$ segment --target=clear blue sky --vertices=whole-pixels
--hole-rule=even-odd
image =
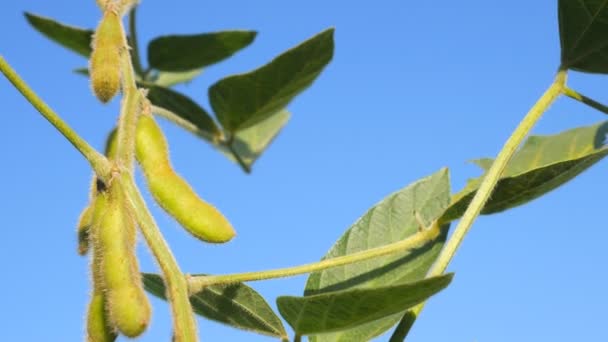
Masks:
[[[179,1],[143,1],[139,15],[140,45],[161,34],[203,32],[239,28],[260,31],[253,45],[226,62],[210,67],[192,84],[178,88],[208,107],[206,87],[224,76],[253,69],[284,50],[330,26],[336,27],[336,52],[334,60],[315,84],[289,106],[294,118],[248,175],[202,141],[163,121],[176,168],[205,197],[222,209],[238,230],[238,238],[224,246],[208,246],[192,239],[155,205],[154,212],[184,271],[195,273],[225,273],[287,266],[318,260],[351,223],[384,196],[447,165],[450,169],[454,191],[480,172],[466,160],[495,155],[516,124],[552,80],[559,61],[556,1],[375,1],[207,1],[187,0]],[[608,257],[605,219],[606,165],[604,161],[567,185],[524,207],[478,220],[449,269],[457,274],[450,287],[432,299],[411,333],[410,341],[607,341],[606,316],[608,279],[604,271]],[[0,77],[3,129],[0,135],[2,238],[0,242],[1,295],[0,322],[3,341],[82,341],[89,284],[87,260],[76,255],[75,222],[86,202],[91,172],[85,161],[4,79]],[[22,12],[27,10],[79,26],[95,27],[100,14],[93,1],[44,1],[25,0],[4,2],[0,16],[0,52],[62,117],[95,146],[101,147],[118,111],[118,100],[102,107],[92,95],[86,79],[70,70],[87,65],[84,59],[48,41],[26,24]],[[534,131],[551,134],[572,127],[596,123],[605,117],[567,99],[560,99]],[[200,334],[208,341],[268,341],[272,340],[199,319]],[[251,284],[273,304],[278,294],[301,295],[305,276]],[[168,341],[171,332],[167,304],[155,299],[152,325],[141,341]],[[601,100],[608,100],[605,77],[571,73],[570,84]],[[146,249],[141,246],[142,268],[148,272],[156,269]]]

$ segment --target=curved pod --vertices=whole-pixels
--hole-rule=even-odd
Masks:
[[[167,143],[160,128],[150,115],[142,115],[138,121],[136,133],[136,157],[143,170],[150,191],[155,199],[164,210],[172,216],[191,234],[204,241],[214,243],[222,243],[231,240],[236,234],[230,223],[215,207],[201,199],[193,190],[188,183],[173,170],[169,159]]]

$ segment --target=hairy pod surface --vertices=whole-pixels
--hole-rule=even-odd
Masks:
[[[105,11],[102,19],[96,30],[92,44],[92,51],[90,59],[90,76],[93,92],[101,102],[105,103],[111,100],[116,94],[120,87],[120,59],[122,50],[126,47],[124,32],[120,15],[109,5]]]
[[[86,255],[89,250],[89,240],[90,230],[93,219],[94,207],[93,200],[83,211],[80,216],[77,227],[78,245],[78,254],[82,256]]]
[[[108,319],[105,307],[106,303],[105,296],[103,292],[95,290],[92,294],[90,303],[89,304],[87,322],[87,342],[112,342],[116,340],[117,335],[113,328],[112,328]]]
[[[94,219],[94,243],[95,253],[99,259],[96,264],[99,269],[101,283],[105,292],[106,308],[110,322],[122,334],[129,337],[136,337],[144,332],[150,320],[151,308],[144,291],[135,252],[136,234],[136,227],[134,221],[127,211],[124,205],[124,196],[121,189],[115,184],[109,189],[107,194],[99,194],[97,201],[101,199],[106,202],[105,209],[99,217],[97,209]]]
[[[157,202],[164,210],[172,216],[190,233],[201,240],[213,243],[222,243],[231,240],[236,234],[228,220],[214,207],[200,198],[193,190],[188,183],[173,170],[169,159],[167,143],[160,128],[150,115],[141,115],[138,121],[136,133],[136,157],[143,170],[150,191]]]
[[[93,176],[92,185],[91,184],[89,204],[82,212],[79,218],[77,226],[78,248],[78,254],[82,256],[86,255],[89,250],[90,231],[93,219],[95,202],[100,185],[99,186],[99,181],[96,176]],[[113,160],[116,153],[117,140],[116,127],[108,135],[106,139],[105,155]]]
[[[100,268],[101,262],[101,252],[99,247],[93,242],[93,254],[91,264],[91,269],[93,284],[93,288],[87,314],[87,342],[113,342],[118,337],[112,324],[110,321],[106,309],[106,301],[101,270]],[[107,201],[107,196],[101,195],[93,201],[87,209],[91,214],[90,235],[96,235],[99,228],[98,221],[105,213]]]

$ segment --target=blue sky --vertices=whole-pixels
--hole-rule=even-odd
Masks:
[[[202,141],[163,121],[175,168],[207,199],[214,203],[230,218],[240,235],[226,246],[207,246],[191,238],[155,205],[153,211],[183,270],[194,273],[229,273],[294,265],[318,260],[357,218],[386,195],[445,166],[450,167],[453,191],[480,172],[466,160],[495,155],[522,116],[551,82],[559,61],[556,1],[424,1],[331,2],[312,0],[304,2],[227,0],[214,2],[186,0],[168,2],[143,1],[139,15],[140,45],[145,52],[145,43],[158,35],[196,33],[238,28],[259,30],[255,43],[231,59],[209,68],[191,84],[177,88],[207,107],[206,88],[224,76],[257,68],[282,51],[329,27],[336,27],[336,53],[333,61],[314,85],[291,104],[292,120],[248,175]],[[605,328],[608,280],[603,270],[608,257],[604,243],[608,238],[603,217],[606,167],[605,161],[549,195],[510,212],[479,218],[449,269],[457,274],[451,286],[431,300],[410,335],[409,341],[607,341],[608,332]],[[76,255],[74,225],[86,202],[91,172],[87,162],[1,77],[0,93],[4,129],[0,137],[2,193],[0,200],[3,237],[0,241],[0,256],[2,305],[0,317],[3,339],[18,341],[82,341],[89,283],[87,260]],[[82,27],[94,27],[101,16],[93,1],[45,1],[24,0],[6,2],[0,15],[0,53],[67,122],[94,145],[100,148],[118,113],[118,100],[104,107],[93,97],[86,79],[70,71],[87,64],[84,59],[46,40],[27,25],[21,12],[29,11]],[[604,120],[603,116],[565,98],[558,100],[536,128],[534,133],[551,133]],[[199,319],[199,330],[206,341],[268,341],[272,340]],[[273,304],[278,295],[301,295],[305,276],[251,284]],[[169,341],[170,323],[167,304],[155,299],[152,326],[140,341]],[[569,85],[605,102],[605,77],[571,73]],[[139,246],[144,271],[157,269],[145,247]]]

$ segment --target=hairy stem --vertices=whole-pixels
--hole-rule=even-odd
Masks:
[[[142,104],[142,96],[136,85],[134,72],[129,51],[126,47],[121,55],[121,64],[122,86],[124,97],[123,97],[117,132],[117,149],[116,158],[120,165],[128,170],[132,173],[134,166],[135,134],[137,121]]]
[[[554,81],[529,111],[505,143],[483,180],[476,193],[453,233],[439,255],[437,260],[429,271],[427,277],[437,276],[443,274],[475,220],[479,215],[495,187],[509,161],[523,140],[529,133],[533,127],[556,99],[564,92],[566,87],[567,70],[560,70]],[[398,335],[405,337],[426,303],[421,303],[405,315],[399,325]]]
[[[579,93],[572,89],[566,86],[563,90],[563,94],[571,98],[589,106],[605,114],[608,114],[608,106],[607,106],[588,97]]]
[[[134,183],[132,175],[127,172],[123,172],[120,180],[127,194],[127,201],[131,212],[135,213],[135,218],[148,245],[159,265],[163,273],[163,277],[167,290],[167,297],[171,306],[173,322],[174,336],[174,342],[198,342],[196,324],[189,299],[188,290],[188,285],[184,276],[153,218],[150,213],[138,189]]]
[[[437,238],[441,232],[441,227],[436,221],[428,228],[424,229],[405,239],[395,243],[347,255],[323,260],[322,261],[298,266],[264,271],[224,275],[192,276],[188,278],[190,293],[196,293],[201,291],[207,286],[215,284],[225,284],[250,281],[254,281],[293,276],[308,273],[324,270],[330,268],[358,262],[399,252],[403,252],[417,248]]]
[[[25,82],[10,66],[0,54],[0,70],[13,85],[35,108],[88,160],[93,170],[102,181],[107,181],[111,176],[111,164],[104,155],[98,152],[83,139],[66,123],[41,99],[37,95]]]
[[[125,48],[121,55],[121,64],[122,86],[124,96],[119,121],[117,135],[117,160],[123,169],[121,173],[121,181],[126,190],[129,204],[132,211],[135,215],[143,236],[162,270],[167,287],[167,296],[172,309],[174,336],[173,342],[197,342],[196,324],[189,299],[187,282],[168,246],[158,228],[134,182],[133,178],[135,141],[137,122],[145,100],[145,95],[137,88],[134,67],[129,49]],[[134,14],[132,10],[131,24],[134,25]]]

